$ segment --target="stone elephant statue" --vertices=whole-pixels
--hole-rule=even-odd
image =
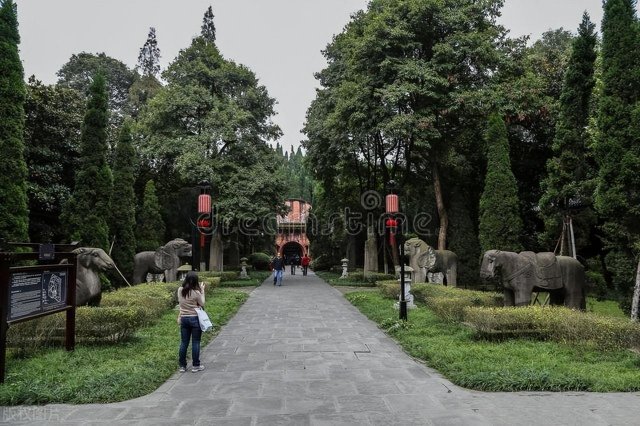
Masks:
[[[181,264],[180,257],[191,257],[192,253],[192,249],[191,244],[184,240],[179,238],[171,241],[154,251],[146,251],[138,253],[134,256],[134,263],[133,284],[145,282],[147,273],[158,274],[164,273],[166,282],[177,281],[177,270]]]
[[[81,306],[85,305],[98,306],[101,299],[101,282],[99,273],[114,269],[114,262],[105,251],[99,248],[90,248],[82,247],[77,249],[73,250],[77,257],[76,284],[76,305]]]
[[[405,254],[409,256],[410,260],[410,265],[414,270],[412,283],[427,282],[427,273],[440,273],[444,274],[446,284],[450,286],[457,286],[457,257],[454,252],[447,250],[435,250],[425,242],[418,238],[411,238],[405,242],[404,248]]]
[[[550,252],[536,253],[527,251],[518,253],[496,250],[489,250],[483,254],[480,272],[482,278],[491,278],[499,275],[504,289],[504,306],[521,306],[530,304],[532,291],[545,291],[550,293],[550,305],[564,305],[570,308],[585,310],[585,276],[584,267],[575,258],[564,256],[558,256]]]

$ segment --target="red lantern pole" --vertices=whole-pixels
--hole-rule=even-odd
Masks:
[[[400,287],[401,292],[399,304],[399,316],[400,320],[407,321],[407,304],[405,296],[404,258],[404,244],[402,236],[401,222],[400,218],[396,216],[399,211],[399,196],[393,192],[387,195],[385,200],[386,212],[391,217],[385,222],[389,231],[389,243],[391,247],[396,247],[396,244],[399,244],[400,258]],[[390,181],[388,186],[393,187],[395,183]],[[400,238],[396,239],[396,232]]]

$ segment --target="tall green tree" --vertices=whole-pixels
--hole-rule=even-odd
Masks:
[[[273,212],[283,199],[283,186],[278,178],[266,178],[277,163],[266,141],[278,139],[282,132],[273,122],[275,100],[270,98],[265,87],[260,85],[254,73],[247,68],[223,57],[214,42],[201,36],[194,38],[190,46],[182,51],[163,73],[163,78],[167,83],[149,103],[140,117],[141,135],[139,146],[146,163],[156,173],[158,189],[163,206],[173,205],[176,197],[184,187],[193,187],[202,180],[208,180],[213,188],[213,196],[227,220],[234,222],[242,215],[250,214],[259,215],[266,211]],[[188,218],[182,216],[181,223],[188,224]],[[230,185],[237,180],[240,187]],[[255,175],[255,182],[246,177]]]
[[[522,220],[520,216],[517,184],[511,168],[506,127],[503,119],[498,114],[492,114],[489,118],[485,137],[487,157],[487,167],[484,188],[480,201],[479,239],[482,252],[492,249],[511,251],[522,251],[521,239],[523,231]]]
[[[146,42],[140,50],[138,58],[138,67],[142,73],[143,76],[157,76],[160,71],[159,58],[160,60],[160,50],[157,44],[156,31],[154,27],[150,27],[150,28]]]
[[[17,6],[12,0],[1,0],[0,5],[0,154],[3,171],[0,175],[0,197],[2,201],[0,205],[0,239],[23,242],[28,240],[27,179],[27,168],[24,155],[24,105],[26,92],[23,77],[23,69],[19,54],[18,47],[20,40],[18,29]]]
[[[341,184],[350,178],[353,183],[350,194],[372,190],[384,192],[386,183],[392,178],[405,188],[427,184],[432,186],[437,212],[438,247],[446,249],[452,188],[448,174],[452,160],[461,165],[466,163],[464,145],[478,144],[486,105],[492,104],[488,87],[505,60],[505,53],[508,49],[505,29],[496,23],[501,1],[450,0],[437,2],[426,0],[375,0],[369,3],[368,11],[356,14],[341,34],[337,35],[325,51],[329,66],[318,74],[321,88],[308,111],[305,129],[308,139],[304,144],[316,176],[331,194],[330,185]]]
[[[213,44],[216,40],[216,31],[214,21],[214,15],[212,11],[212,7],[209,6],[203,18],[203,23],[201,27],[201,36],[205,41]]]
[[[135,236],[136,218],[136,200],[134,191],[135,177],[135,166],[137,162],[137,157],[133,147],[131,123],[128,119],[123,125],[115,152],[113,170],[113,178],[114,182],[112,196],[111,220],[109,226],[111,235],[114,240],[112,258],[118,267],[125,276],[131,277],[133,273],[133,259],[136,252],[136,240]]]
[[[108,149],[107,144],[107,130],[108,122],[107,95],[105,78],[101,74],[97,74],[94,79],[89,91],[89,98],[82,128],[81,143],[81,155],[79,169],[76,176],[73,194],[64,207],[63,220],[66,224],[71,240],[79,240],[83,246],[103,248],[108,251],[109,245],[109,234],[108,221],[111,216],[110,207],[110,199],[112,191],[112,174],[107,162]]]
[[[640,30],[635,8],[636,2],[632,0],[607,0],[604,4],[604,14],[602,24],[602,89],[597,120],[598,134],[595,143],[595,154],[599,167],[595,197],[595,205],[604,222],[602,229],[607,250],[606,264],[615,286],[625,296],[625,302],[629,302],[634,279],[636,257],[640,251],[640,156],[640,62]]]
[[[589,238],[596,219],[592,205],[593,181],[596,171],[595,161],[590,152],[590,141],[587,130],[591,108],[591,100],[595,82],[594,73],[597,37],[594,24],[589,20],[589,15],[585,12],[578,30],[578,36],[573,40],[571,55],[564,76],[554,142],[552,146],[553,156],[547,163],[547,178],[541,183],[544,193],[540,200],[540,213],[545,223],[545,233],[541,236],[546,246],[552,248],[561,232],[564,215],[572,214],[577,242],[577,249],[583,249],[590,244]]]
[[[153,179],[146,182],[143,200],[142,207],[138,216],[136,231],[137,251],[152,251],[165,244],[165,225],[160,212],[160,204],[159,204],[155,186]]]
[[[45,85],[31,76],[28,81],[25,108],[26,119],[24,136],[26,150],[25,154],[29,173],[28,186],[29,208],[29,233],[31,241],[44,242],[60,242],[68,237],[60,219],[62,207],[70,197],[74,187],[75,173],[79,165],[81,128],[86,107],[85,98],[75,90],[53,85]]]
[[[139,115],[141,109],[147,105],[148,101],[154,97],[162,87],[162,85],[157,77],[160,71],[160,66],[159,62],[160,56],[160,50],[157,45],[155,28],[151,27],[146,41],[139,53],[136,71],[140,71],[142,75],[135,73],[135,77],[129,89],[129,93],[128,106],[131,116],[135,118]]]

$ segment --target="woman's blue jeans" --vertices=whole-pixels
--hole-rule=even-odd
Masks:
[[[197,316],[181,316],[181,342],[179,350],[179,366],[187,368],[186,355],[190,340],[192,340],[192,361],[194,367],[200,365],[200,360],[199,356],[200,352],[200,344],[202,332],[200,326],[199,321]]]

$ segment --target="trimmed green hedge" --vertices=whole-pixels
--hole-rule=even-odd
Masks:
[[[495,293],[491,293],[446,286],[430,283],[411,284],[411,292],[416,302],[420,302],[426,305],[437,315],[444,320],[453,322],[462,321],[464,308],[471,306],[502,306],[502,295]],[[398,299],[400,292],[400,283],[396,280],[386,280],[375,283],[384,296],[388,298]]]
[[[221,272],[213,271],[198,272],[199,279],[204,281],[208,280],[212,278],[220,278],[221,282],[238,280],[239,276],[239,271],[225,271]]]
[[[477,335],[484,338],[509,337],[534,337],[553,340],[565,343],[592,345],[603,350],[611,350],[623,348],[631,348],[640,349],[640,324],[627,319],[609,317],[573,310],[563,307],[550,307],[529,306],[513,308],[490,308],[470,307],[464,309],[464,321],[475,329]]]
[[[266,271],[270,269],[271,260],[271,256],[268,254],[260,252],[249,254],[248,258],[248,262],[255,270],[262,271]]]
[[[348,277],[342,281],[347,281],[364,282],[369,283],[373,286],[379,281],[392,280],[395,278],[394,275],[375,272],[368,272],[366,278],[363,271],[359,270],[354,272],[349,272]]]

